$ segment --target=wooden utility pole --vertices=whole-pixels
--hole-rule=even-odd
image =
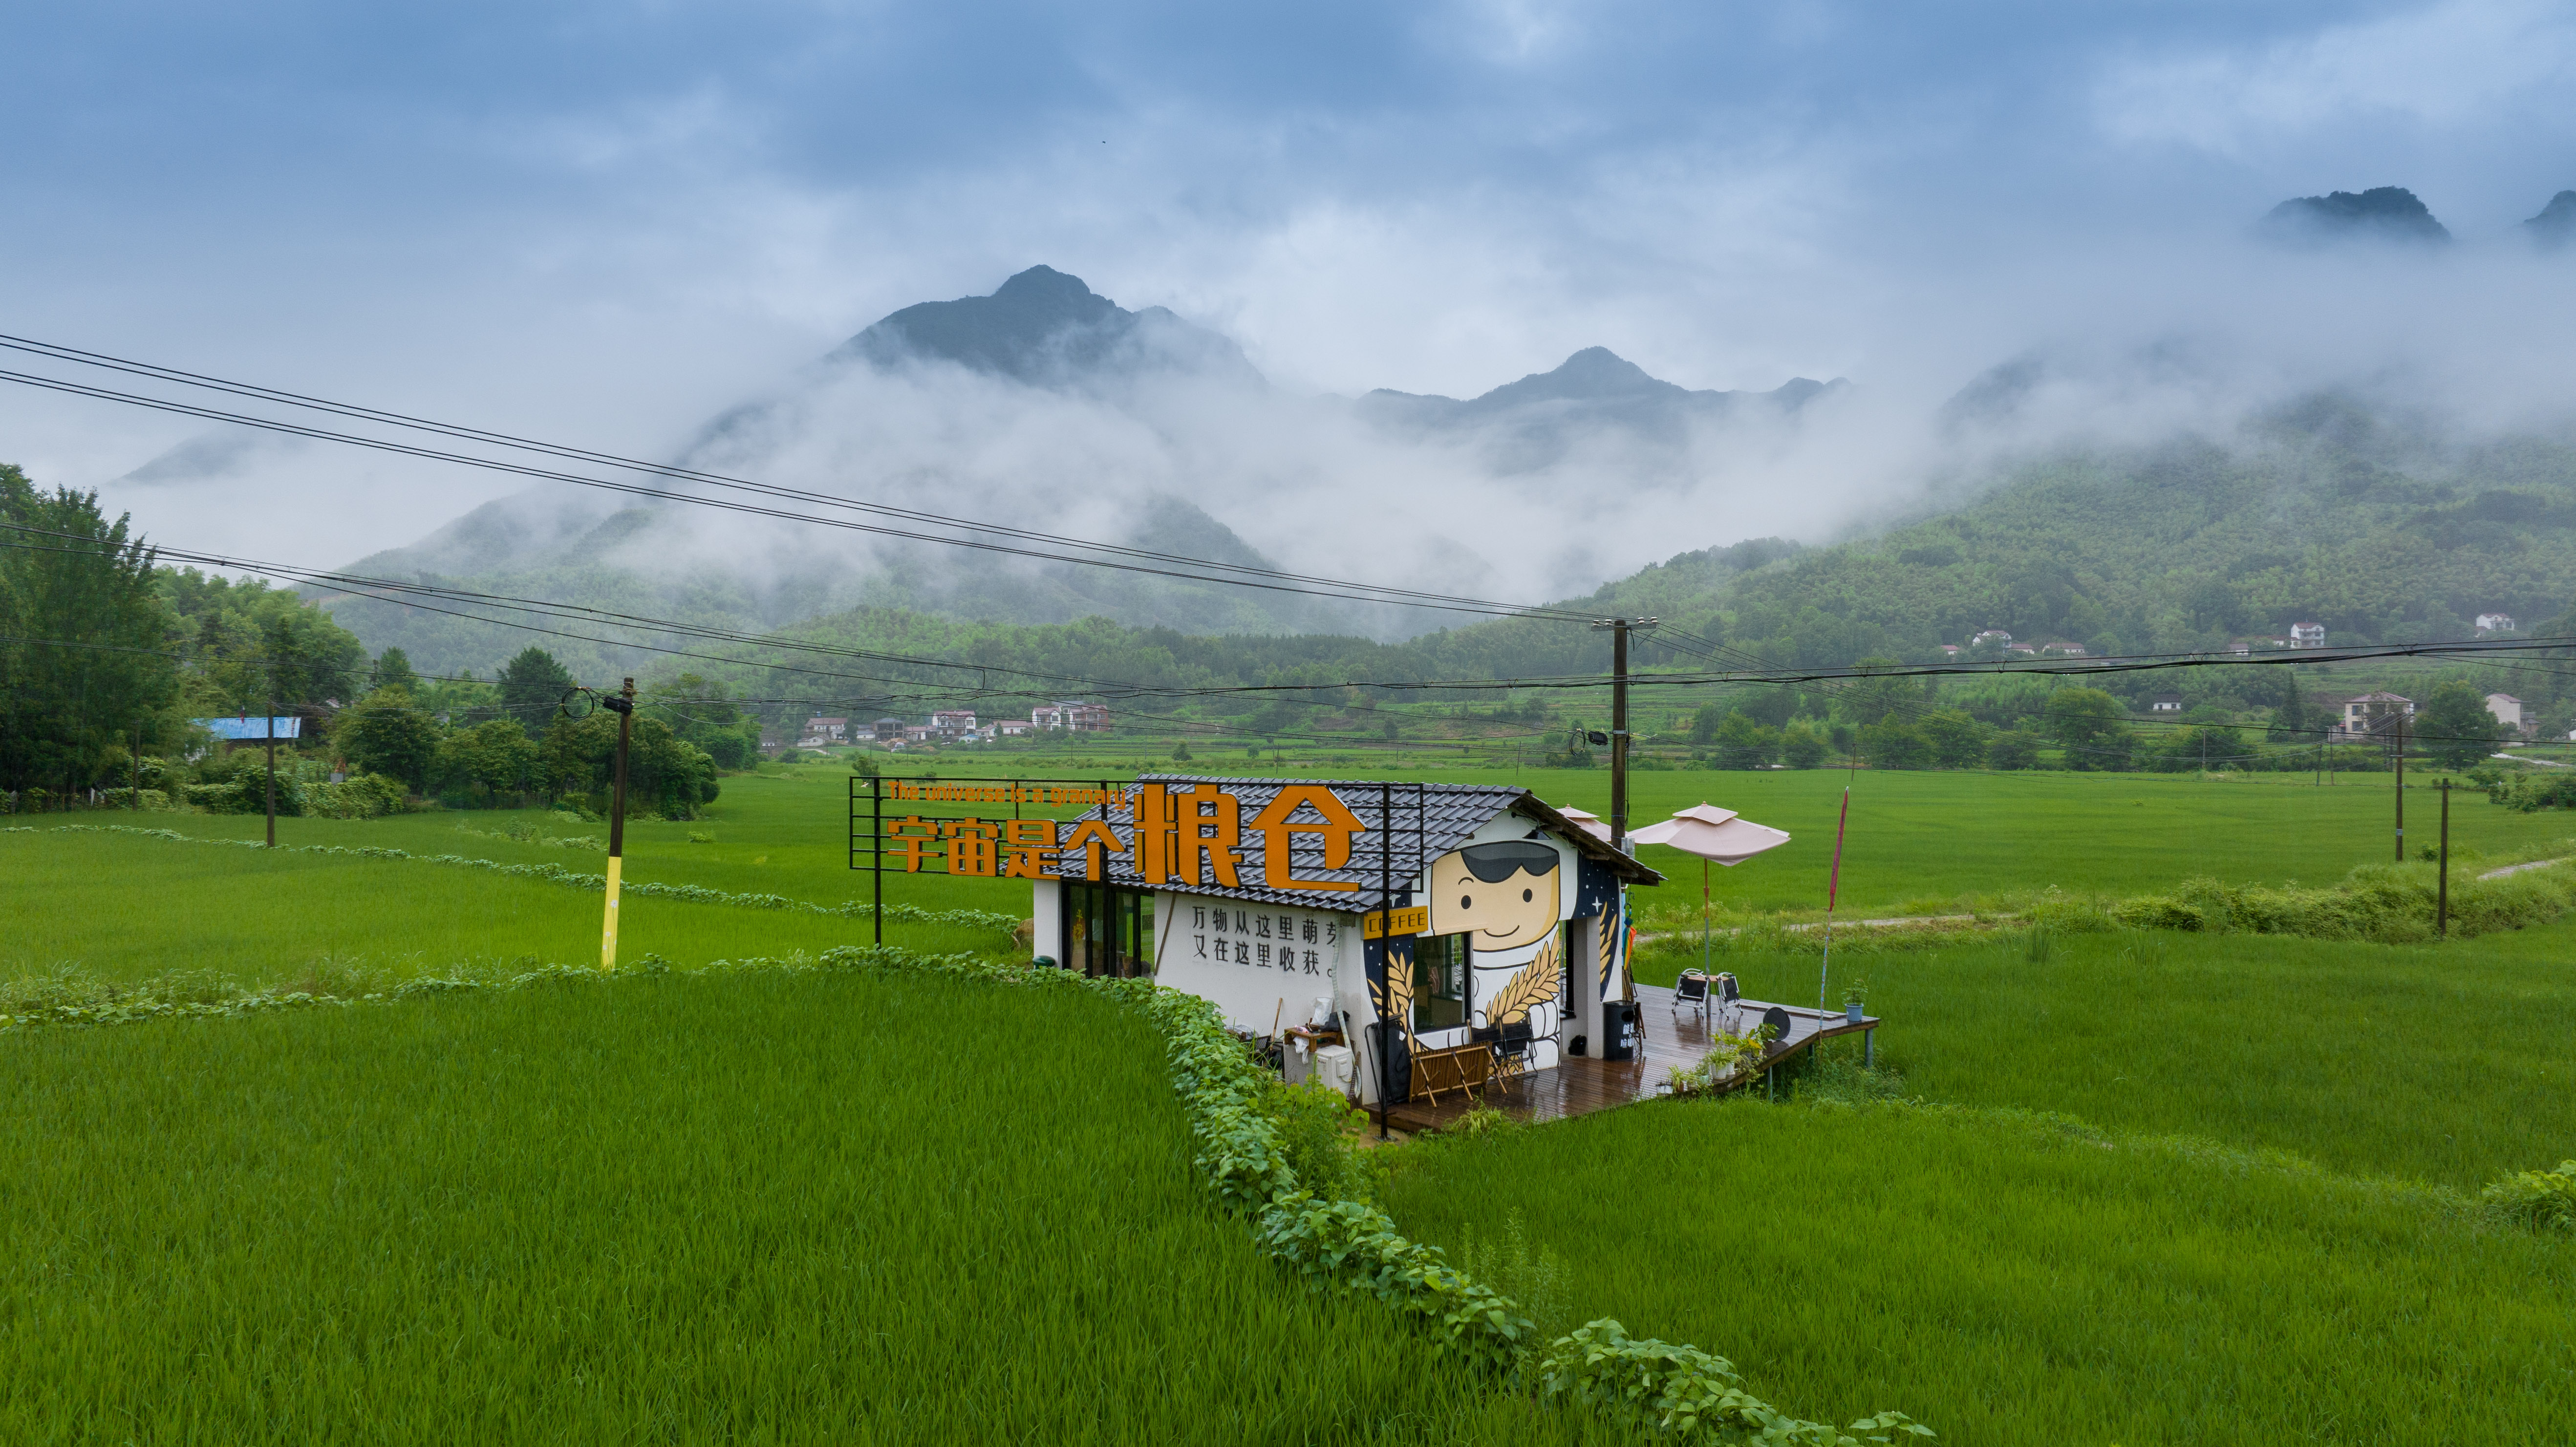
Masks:
[[[2437,888],[2437,937],[2447,938],[2448,822],[2448,805],[2452,781],[2445,777],[2441,782],[2439,866]]]
[[[276,848],[275,720],[276,699],[272,674],[268,713],[265,723],[267,766],[266,793],[266,847]]]
[[[1595,631],[1607,630],[1613,634],[1611,749],[1611,847],[1625,851],[1627,831],[1627,765],[1630,739],[1628,717],[1629,647],[1631,629],[1652,629],[1659,620],[1615,618],[1593,623]]]
[[[2401,705],[2396,715],[2395,734],[2395,858],[2398,863],[2405,863],[2403,794],[2404,786],[2405,715]]]
[[[628,784],[628,760],[635,684],[631,677],[625,679],[622,693],[602,698],[602,704],[620,716],[615,762],[606,877],[601,970],[613,970],[616,964],[622,860],[623,826]]]

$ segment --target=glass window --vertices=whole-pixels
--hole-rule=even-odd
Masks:
[[[1415,992],[1414,1027],[1417,1031],[1450,1028],[1468,1023],[1468,937],[1464,934],[1418,936],[1414,941]]]

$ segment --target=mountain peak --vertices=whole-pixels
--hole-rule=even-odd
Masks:
[[[2318,245],[2353,240],[2398,241],[2425,244],[2446,244],[2454,238],[2412,191],[2398,186],[2381,186],[2358,193],[2335,191],[2326,195],[2295,198],[2280,203],[2262,219],[2261,229],[2274,239],[2303,245]]]
[[[2556,194],[2541,212],[2521,224],[2529,238],[2540,245],[2553,249],[2563,247],[2576,240],[2576,190],[2563,190]]]
[[[858,334],[827,359],[890,366],[910,361],[941,361],[1034,383],[1053,383],[1154,370],[1194,372],[1240,383],[1261,381],[1231,340],[1191,325],[1160,306],[1131,312],[1091,290],[1080,278],[1040,264],[1009,277],[992,295],[918,304],[895,311]]]

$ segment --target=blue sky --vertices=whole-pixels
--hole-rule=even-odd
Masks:
[[[1162,303],[1232,332],[1274,378],[1308,390],[1482,390],[1599,341],[1689,386],[1769,386],[1797,372],[1938,390],[2114,297],[2188,312],[2187,280],[2282,196],[2409,184],[2468,242],[2488,245],[2576,176],[2576,14],[2550,5],[1612,3],[919,5],[863,3],[102,4],[12,7],[0,20],[12,96],[0,167],[11,215],[0,231],[0,329],[643,449],[900,304],[979,291],[1044,260],[1130,305]],[[114,475],[168,442],[164,425],[51,401],[0,398],[17,455],[75,481]]]

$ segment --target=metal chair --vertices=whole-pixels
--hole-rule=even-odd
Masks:
[[[1535,1035],[1531,1022],[1525,1016],[1496,1028],[1478,1028],[1471,1031],[1471,1039],[1489,1046],[1494,1056],[1490,1079],[1500,1083],[1527,1074],[1527,1054]]]
[[[1681,1007],[1687,1005],[1698,1011],[1704,1027],[1708,1024],[1709,989],[1711,978],[1701,971],[1693,969],[1681,971],[1672,994],[1671,1009],[1676,1020]]]
[[[1731,1034],[1738,1033],[1737,1028],[1741,995],[1736,977],[1730,972],[1722,972],[1714,978],[1717,1003],[1723,1008],[1726,1021],[1725,1030]]]

